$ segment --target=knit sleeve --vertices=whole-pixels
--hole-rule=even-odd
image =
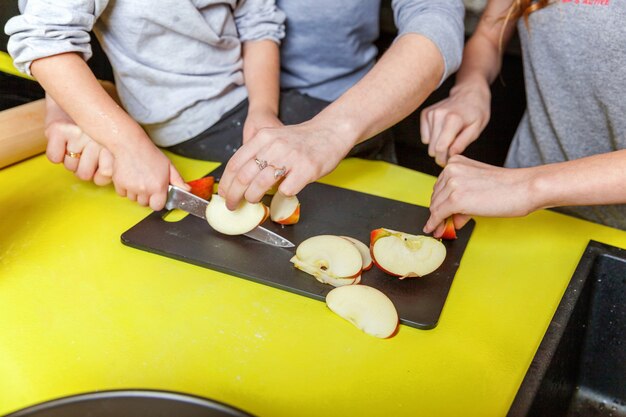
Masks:
[[[97,17],[106,6],[109,0],[21,0],[19,3],[21,14],[10,19],[5,26],[5,31],[9,38],[7,47],[17,69],[22,72],[30,75],[30,66],[34,60],[68,52],[74,52],[79,54],[86,60],[92,56],[89,33],[92,29]]]
[[[275,1],[271,0],[241,0],[234,14],[236,24],[240,38],[242,42],[269,39],[279,44],[285,33],[285,15],[281,10],[276,7]]]

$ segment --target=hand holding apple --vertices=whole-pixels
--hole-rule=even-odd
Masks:
[[[430,205],[430,217],[422,230],[426,233],[432,233],[436,237],[442,236],[446,219],[453,216],[455,228],[459,229],[468,222],[471,216],[504,217],[512,217],[523,216],[541,207],[539,200],[541,196],[531,190],[537,175],[546,167],[540,167],[513,169],[493,166],[458,155],[451,158],[447,165],[439,176],[434,187]]]

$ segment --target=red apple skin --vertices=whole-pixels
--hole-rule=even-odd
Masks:
[[[374,250],[373,252],[374,243],[379,239],[383,237],[389,236],[390,234],[388,230],[383,228],[372,230],[370,237],[370,253],[372,260],[372,264],[374,264],[380,269],[384,272],[390,275],[394,276],[398,276],[400,275],[389,272],[379,265],[374,256]],[[371,264],[370,267],[371,269]]]
[[[299,222],[300,214],[300,205],[299,203],[296,209],[292,215],[284,219],[277,221],[276,222],[276,223],[284,225],[290,225],[295,224]]]
[[[201,198],[209,201],[213,193],[214,185],[215,181],[213,176],[209,176],[193,180],[186,183],[191,187],[190,192],[195,195]]]
[[[386,338],[384,339],[389,339],[397,335],[399,331],[399,320],[398,323],[397,322],[396,327],[393,333]]]
[[[441,238],[447,240],[452,240],[457,239],[457,236],[453,221],[454,220],[450,217],[446,219],[445,223],[445,227],[442,235]]]
[[[390,233],[387,229],[381,228],[373,230],[372,231],[370,235],[370,249],[376,241],[380,238],[391,235],[390,234]]]
[[[268,219],[270,215],[270,211],[268,207],[265,205],[263,205],[264,211],[265,211],[265,215],[264,216],[259,224],[259,225],[263,223]]]

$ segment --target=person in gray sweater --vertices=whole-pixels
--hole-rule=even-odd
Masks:
[[[90,0],[21,0],[19,4],[22,14],[7,21],[5,29],[10,36],[8,49],[18,69],[36,77],[49,97],[49,121],[57,117],[67,127],[48,146],[48,155],[61,156],[69,170],[78,170],[88,178],[99,166],[110,168],[95,180],[105,184],[111,178],[119,195],[158,210],[165,205],[168,183],[188,187],[169,160],[157,147],[170,147],[207,133],[219,138],[229,123],[243,124],[243,120],[231,118],[246,110],[244,131],[249,135],[264,127],[278,125],[279,67],[278,44],[284,35],[284,14],[276,8],[274,0],[208,0],[204,1]],[[123,108],[102,88],[85,62],[91,56],[90,33],[93,29],[112,65],[117,92]]]
[[[195,158],[226,161],[242,143],[250,142],[263,129],[263,136],[282,135],[281,124],[303,127],[308,130],[305,154],[322,148],[329,159],[320,154],[300,165],[300,155],[293,156],[292,162],[299,167],[317,169],[322,160],[330,170],[347,154],[394,161],[393,145],[383,131],[413,111],[440,83],[460,66],[463,41],[463,6],[461,0],[393,0],[392,5],[399,32],[397,39],[380,63],[376,64],[377,51],[374,44],[379,32],[380,0],[319,1],[289,0],[278,4],[287,11],[287,37],[281,50],[281,88],[278,122],[270,117],[260,118],[259,122],[249,123],[246,102],[237,105],[207,130],[189,139],[157,143],[176,153]],[[65,149],[71,146],[88,150],[88,154],[96,154],[97,145],[62,112],[53,100],[49,99],[48,120],[61,119],[63,129],[50,122],[48,154],[51,160],[63,160],[66,167],[83,179],[106,185],[111,179],[111,166],[115,158],[103,147],[97,157],[75,159],[64,156]],[[327,146],[327,137],[320,137],[319,131],[343,128],[329,133],[337,137],[344,136],[345,140],[332,147]],[[354,124],[354,130],[346,133],[343,124],[337,124],[337,118]],[[302,143],[298,135],[289,136],[293,138],[288,146],[292,148]],[[276,170],[267,169],[264,174],[277,182]],[[314,119],[320,130],[311,129],[309,119]],[[143,41],[150,42],[154,34],[148,33]],[[244,68],[248,90],[251,80]],[[143,125],[149,133],[155,132],[150,125]],[[244,66],[253,61],[248,56],[244,58]],[[104,48],[109,56],[117,51]],[[267,127],[277,127],[271,134]],[[171,85],[169,92],[175,91],[175,86]],[[184,89],[180,97],[187,97]],[[363,112],[363,105],[371,110]],[[297,178],[292,170],[290,178]],[[254,74],[267,72],[259,69]]]
[[[566,0],[533,2],[526,0],[490,0],[476,31],[466,46],[463,63],[449,97],[424,110],[421,115],[421,138],[429,147],[429,152],[444,169],[436,183],[430,206],[431,216],[423,230],[441,237],[446,219],[452,216],[458,229],[473,215],[505,217],[523,216],[541,208],[550,208],[594,222],[626,230],[626,63],[626,2],[610,0]],[[515,135],[503,168],[474,161],[459,155],[479,134],[488,122],[490,109],[490,84],[498,75],[503,46],[515,31],[516,22],[523,53],[527,108]]]

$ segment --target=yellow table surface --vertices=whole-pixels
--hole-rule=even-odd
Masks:
[[[626,248],[626,233],[543,210],[521,219],[478,219],[437,327],[430,331],[403,326],[392,339],[380,340],[366,335],[330,311],[322,302],[121,245],[119,235],[149,214],[149,210],[116,195],[112,187],[101,188],[80,181],[70,173],[39,156],[0,171],[0,415],[49,399],[95,390],[137,388],[173,390],[199,395],[231,404],[261,417],[326,416],[501,416],[505,415],[575,267],[590,239]],[[346,160],[322,182],[416,204],[427,205],[435,178],[381,162]],[[190,180],[211,171],[217,164],[172,157],[184,177]]]

